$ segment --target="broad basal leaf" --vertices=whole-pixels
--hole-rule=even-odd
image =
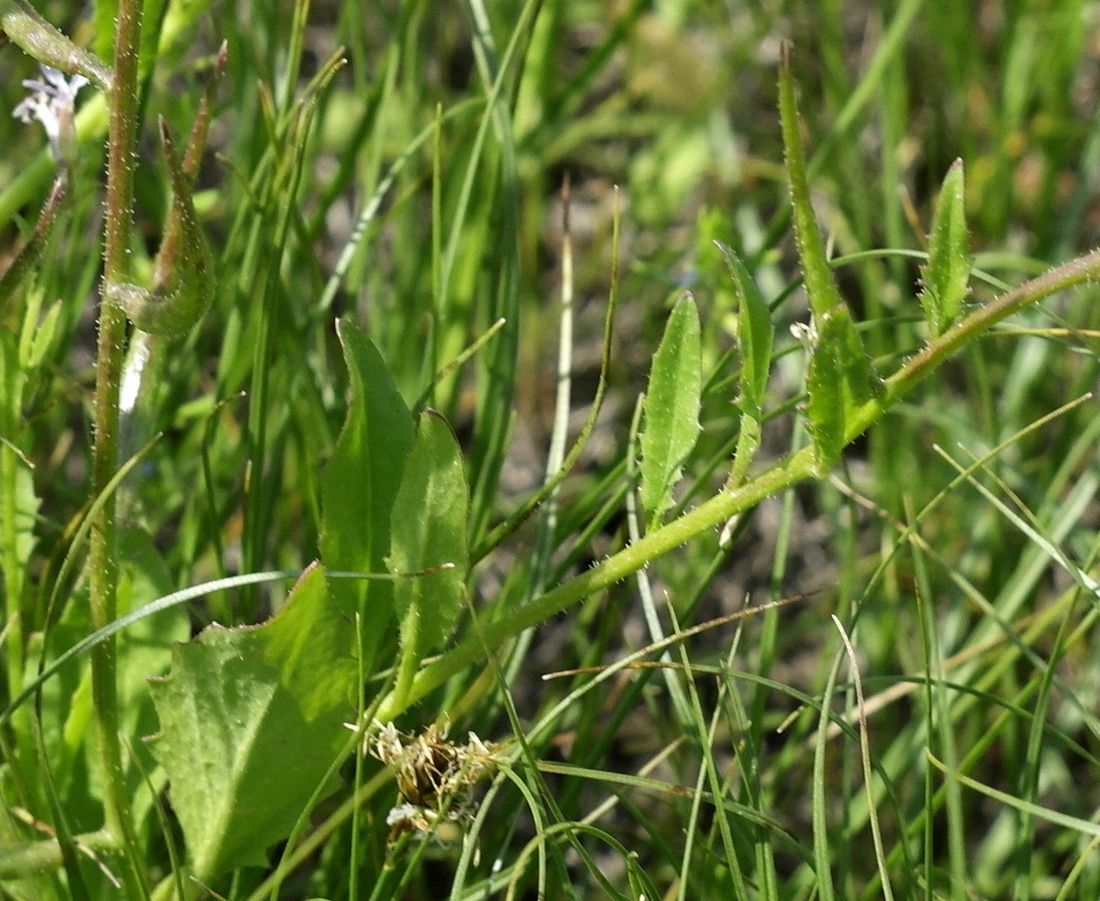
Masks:
[[[320,547],[324,565],[333,570],[385,573],[385,559],[390,549],[390,528],[394,502],[414,436],[414,422],[379,352],[367,336],[345,320],[336,323],[350,379],[351,396],[345,421],[332,457],[321,477],[322,524]],[[363,622],[365,672],[373,672],[376,653],[393,620],[393,588],[388,581],[335,579],[330,582],[330,595],[349,617],[359,611]]]
[[[928,249],[929,255],[928,264],[922,268],[922,288],[919,299],[934,336],[942,335],[956,319],[967,292],[971,267],[964,207],[964,177],[962,160],[957,159],[950,168],[944,180],[934,214]]]
[[[654,523],[672,503],[672,490],[680,476],[683,463],[698,439],[701,384],[700,357],[700,323],[695,303],[690,294],[684,293],[674,306],[653,361],[645,404],[645,426],[640,438],[641,462],[641,498],[648,522]]]
[[[314,565],[301,577],[284,606],[272,619],[259,626],[230,628],[211,626],[190,642],[175,646],[170,675],[151,684],[161,730],[151,741],[153,753],[170,777],[170,800],[182,826],[190,861],[198,878],[205,879],[242,865],[264,865],[266,849],[286,837],[349,735],[343,723],[354,718],[356,673],[351,626],[346,616],[330,599],[322,566]]]
[[[391,552],[387,560],[390,571],[401,576],[394,581],[394,597],[399,623],[403,659],[411,668],[449,636],[460,612],[468,560],[467,535],[468,491],[460,449],[446,421],[434,410],[421,414],[415,440],[393,509]],[[410,575],[439,567],[443,567],[424,575]]]
[[[819,476],[835,463],[847,441],[846,433],[852,412],[876,394],[880,384],[874,374],[846,306],[841,306],[815,319],[817,335],[811,356],[807,380],[808,398],[807,408],[816,467]]]

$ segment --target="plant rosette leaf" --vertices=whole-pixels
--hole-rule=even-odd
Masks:
[[[695,445],[700,430],[699,417],[701,389],[701,357],[699,317],[693,297],[686,292],[677,301],[668,320],[662,339],[653,360],[644,410],[645,426],[640,438],[641,462],[641,499],[649,525],[656,523],[662,513],[672,505],[672,491],[681,474],[683,462]]]
[[[964,171],[961,159],[957,159],[949,169],[943,183],[935,209],[929,241],[927,266],[922,267],[922,289],[918,298],[934,337],[941,335],[956,321],[967,292],[971,266],[964,200]]]
[[[391,539],[392,550],[386,564],[397,577],[394,583],[394,601],[399,624],[402,658],[397,690],[406,689],[420,660],[449,637],[461,610],[468,559],[468,491],[460,448],[447,422],[436,411],[428,410],[421,414],[415,440],[393,508]]]
[[[231,628],[212,625],[192,641],[174,646],[171,674],[150,684],[161,730],[150,740],[153,754],[169,776],[171,802],[182,826],[191,865],[202,880],[244,865],[264,865],[266,849],[287,836],[347,740],[346,721],[353,718],[357,664],[353,658],[349,624],[328,594],[323,567],[315,563],[302,575],[279,612],[262,625]]]

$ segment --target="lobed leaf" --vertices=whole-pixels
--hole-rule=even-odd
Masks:
[[[957,158],[945,177],[934,212],[931,232],[929,236],[928,262],[921,272],[923,285],[919,299],[934,337],[943,334],[957,318],[967,292],[971,265],[965,215],[963,162]]]
[[[649,523],[654,523],[672,503],[672,491],[681,474],[682,464],[696,443],[700,429],[701,365],[700,324],[695,302],[689,293],[684,293],[674,305],[652,365],[644,410],[645,426],[640,438],[641,462],[641,500]]]

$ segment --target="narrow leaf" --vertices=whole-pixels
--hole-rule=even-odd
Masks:
[[[739,383],[742,409],[748,409],[758,413],[762,408],[769,375],[774,331],[769,308],[751,275],[733,250],[720,242],[716,243],[724,258],[733,283],[737,306],[737,324],[738,340],[742,363]]]
[[[738,405],[741,411],[738,439],[733,463],[726,487],[731,489],[742,482],[759,444],[762,428],[764,400],[770,369],[774,330],[769,309],[751,275],[733,250],[720,242],[715,242],[723,256],[733,283],[737,309],[737,330],[741,361]]]
[[[934,336],[942,335],[955,321],[967,292],[971,266],[965,215],[964,192],[964,171],[961,159],[957,159],[949,169],[942,186],[934,214],[931,233],[929,237],[929,262],[922,270],[922,288],[919,299]]]
[[[835,462],[847,440],[846,432],[852,411],[877,393],[879,387],[830,267],[811,203],[793,79],[788,49],[784,47],[781,54],[779,83],[780,115],[788,176],[790,183],[796,241],[812,318],[811,357],[807,381],[809,397],[807,406],[816,469],[821,475]]]
[[[784,44],[780,59],[779,96],[779,108],[787,171],[790,186],[796,242],[807,296],[812,313],[817,318],[843,303],[832,271],[828,264],[825,248],[814,216],[807,179],[805,156],[801,142],[800,123],[788,50]]]
[[[323,561],[330,570],[385,573],[385,559],[390,550],[390,529],[395,499],[414,439],[414,422],[381,355],[367,335],[346,320],[337,321],[337,331],[348,371],[351,395],[346,418],[331,459],[321,477],[322,520],[320,546]],[[362,618],[364,671],[373,673],[374,661],[393,625],[393,585],[387,581],[338,579],[330,582],[330,594],[348,617],[358,613]]]
[[[808,397],[807,410],[817,472],[820,476],[835,463],[848,439],[846,433],[852,411],[876,395],[880,384],[874,374],[846,306],[840,306],[816,320],[817,333],[815,346],[811,356],[807,381]]]
[[[430,651],[438,647],[450,635],[461,609],[468,555],[467,541],[468,491],[460,449],[445,419],[430,409],[421,415],[416,437],[394,505],[392,523],[392,551],[387,560],[390,571],[401,576],[439,568],[425,575],[407,575],[394,581],[394,595],[401,637],[403,662],[413,668]]]
[[[649,522],[653,524],[672,503],[672,491],[681,474],[682,464],[698,439],[701,384],[700,322],[695,304],[690,294],[684,293],[674,306],[653,361],[645,405],[645,428],[640,437],[641,461],[641,499]]]
[[[150,685],[160,722],[160,733],[151,740],[153,753],[170,777],[170,801],[182,826],[191,863],[199,880],[246,864],[265,865],[265,850],[287,836],[348,738],[343,723],[354,717],[353,699],[357,669],[348,636],[348,621],[329,599],[323,568],[315,564],[301,577],[281,611],[265,624],[228,629],[212,625],[191,642],[175,645],[171,675]]]
[[[59,175],[54,182],[49,196],[43,207],[31,236],[0,274],[0,313],[4,312],[15,299],[22,282],[27,275],[38,263],[46,246],[66,192],[67,178],[63,175]]]

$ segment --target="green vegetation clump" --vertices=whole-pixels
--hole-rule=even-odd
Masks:
[[[0,896],[16,899],[763,898],[1100,898],[1098,568],[1097,376],[1100,142],[1094,4],[828,3],[539,3],[261,4],[101,0],[80,18],[63,2],[0,1],[0,198]]]

